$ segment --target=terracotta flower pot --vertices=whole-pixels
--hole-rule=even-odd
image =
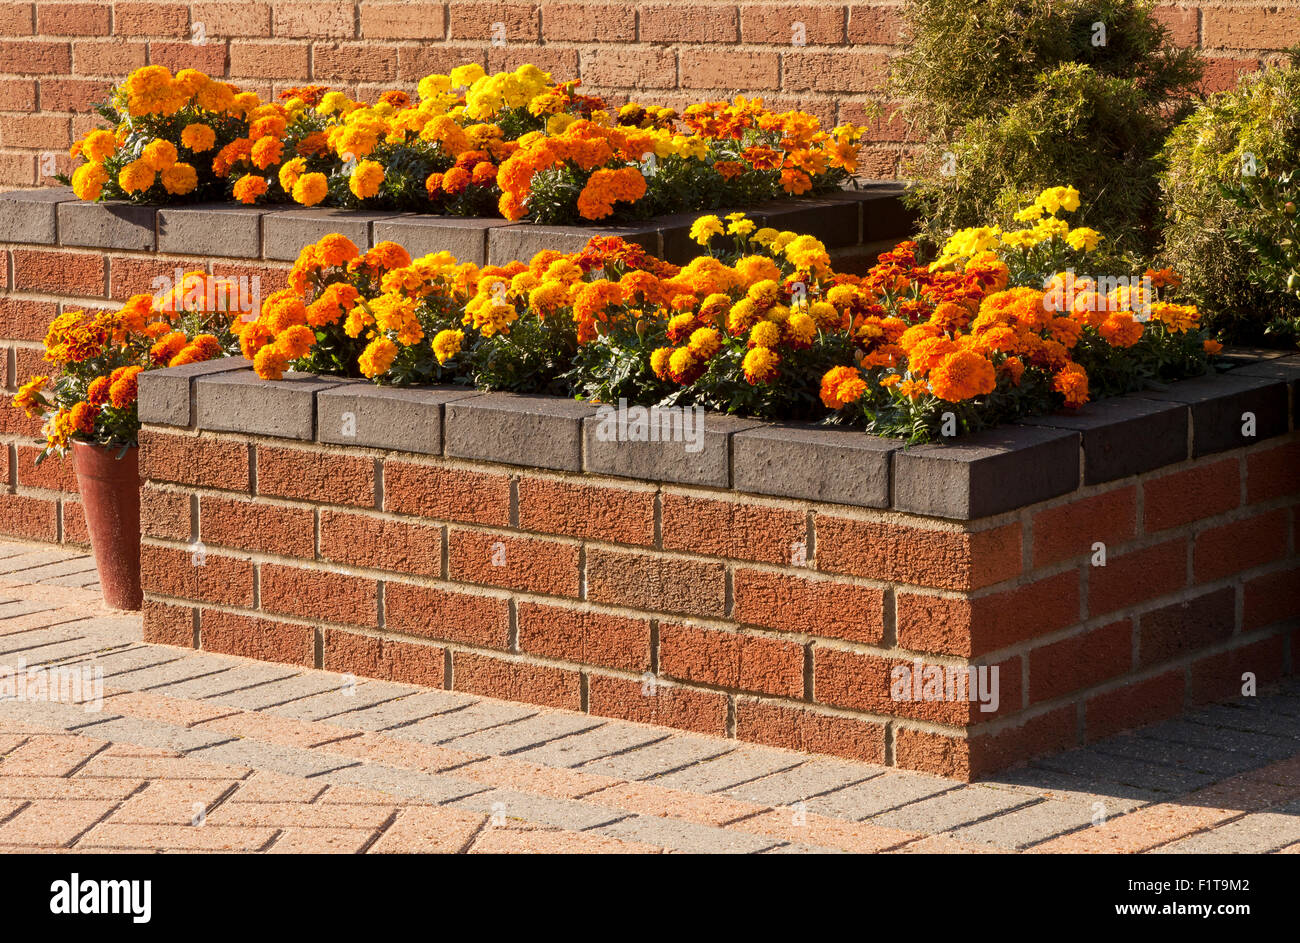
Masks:
[[[142,605],[140,570],[140,514],[138,448],[105,447],[74,440],[74,462],[83,507],[105,601],[112,609],[139,610]]]

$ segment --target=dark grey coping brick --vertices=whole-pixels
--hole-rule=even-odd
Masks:
[[[57,205],[59,240],[61,245],[151,251],[156,247],[156,224],[157,208],[121,202],[92,203],[80,201],[61,202]]]
[[[1024,418],[1018,424],[1076,431],[1081,435],[1084,457],[1084,484],[1088,485],[1111,481],[1185,460],[1188,456],[1189,411],[1181,404],[1160,402],[1133,396],[1121,396],[1091,402],[1076,412]]]
[[[710,412],[660,413],[658,429],[662,430],[665,415],[672,421],[675,416],[680,417],[680,425],[671,428],[685,430],[686,420],[691,420],[691,441],[649,441],[632,441],[624,437],[627,433],[617,427],[614,407],[602,407],[609,411],[587,419],[584,431],[584,467],[586,471],[625,477],[726,488],[730,486],[731,440],[734,433],[760,426],[760,422]],[[632,433],[639,427],[630,420],[624,428]],[[702,436],[697,430],[700,421],[704,427]]]
[[[591,405],[549,396],[530,396],[502,393],[487,393],[448,402],[445,407],[443,444],[446,456],[569,471],[581,471],[582,421],[596,411]]]
[[[138,378],[138,412],[141,423],[188,427],[192,420],[193,381],[198,377],[251,368],[251,363],[243,357],[231,357],[180,366],[164,370],[143,372]]]
[[[496,265],[516,260],[527,262],[538,252],[545,249],[567,252],[580,251],[593,236],[618,236],[629,242],[639,244],[652,254],[660,254],[660,225],[653,220],[643,225],[613,226],[550,226],[522,223],[494,228],[488,231],[488,263]]]
[[[1287,382],[1278,379],[1235,373],[1206,376],[1177,382],[1164,390],[1142,391],[1141,398],[1186,404],[1190,408],[1192,427],[1192,457],[1197,457],[1249,445],[1287,432],[1289,427],[1288,404],[1289,396]],[[1254,437],[1243,436],[1244,416],[1248,411],[1255,415]]]
[[[446,250],[462,262],[470,262],[481,266],[488,263],[488,233],[496,228],[514,225],[503,219],[443,217],[420,214],[403,214],[391,219],[376,221],[374,225],[374,238],[376,242],[393,241],[403,246],[413,258]]]
[[[966,520],[988,516],[1031,504],[1078,489],[1080,480],[1079,461],[1080,435],[1073,431],[1022,426],[1003,426],[966,436],[951,444],[934,444],[899,450],[893,453],[894,509],[934,516]]]
[[[59,187],[0,193],[0,242],[7,242],[27,244],[54,244],[57,239],[57,204],[77,200],[70,188]]]
[[[318,393],[316,399],[316,426],[318,441],[335,444],[374,447],[434,455],[442,453],[443,404],[477,395],[475,391],[454,387],[425,387],[409,389],[376,386],[364,381],[349,381]]]
[[[1230,368],[1235,368],[1287,357],[1294,352],[1288,349],[1282,349],[1251,347],[1226,347],[1219,355],[1219,363]]]
[[[262,381],[251,369],[201,377],[195,381],[195,421],[199,428],[307,440],[314,438],[314,393],[338,385],[338,381],[305,374],[288,374],[280,381]]]
[[[788,422],[735,433],[732,442],[734,487],[740,491],[792,497],[825,502],[882,508],[890,506],[890,453],[904,445],[903,441],[866,435],[860,430],[832,429]]]
[[[393,219],[397,213],[374,213],[334,208],[279,208],[263,216],[263,256],[268,259],[291,261],[296,260],[302,248],[332,233],[338,233],[348,238],[363,252],[372,247],[371,224],[376,221]]]
[[[814,236],[831,249],[857,244],[860,236],[861,200],[807,198],[771,202],[749,214],[760,225]]]
[[[162,207],[158,208],[158,252],[252,259],[261,258],[261,243],[262,219],[266,212],[264,208],[225,204],[200,204],[196,205]]]
[[[1231,371],[1228,376],[1241,376],[1262,377],[1276,379],[1288,382],[1291,388],[1293,403],[1300,403],[1300,398],[1296,398],[1295,391],[1300,388],[1300,353],[1284,357],[1264,359],[1248,363]],[[1293,407],[1293,425],[1295,421],[1295,411]]]

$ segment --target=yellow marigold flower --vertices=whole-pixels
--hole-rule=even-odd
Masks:
[[[350,102],[344,93],[336,91],[332,91],[326,93],[321,99],[316,109],[319,114],[326,115],[330,115],[344,110]]]
[[[700,360],[695,353],[688,348],[683,347],[673,351],[668,361],[668,370],[670,378],[678,383],[685,385],[693,382],[700,374],[702,367]]]
[[[669,362],[674,350],[669,347],[661,347],[654,350],[651,355],[650,360],[651,369],[660,380],[669,380]]]
[[[761,309],[765,309],[774,305],[779,301],[781,288],[777,279],[763,279],[750,285],[746,293],[748,298]]]
[[[766,256],[752,255],[739,259],[734,266],[736,273],[740,276],[742,285],[751,286],[761,282],[779,282],[782,276],[779,268],[774,261]]]
[[[465,335],[462,330],[441,330],[433,339],[432,348],[440,365],[444,364],[461,351]]]
[[[118,175],[118,184],[126,193],[131,194],[147,190],[155,183],[156,173],[142,160],[137,159],[123,166]]]
[[[720,219],[713,215],[706,215],[695,220],[689,231],[689,237],[701,246],[707,246],[713,237],[724,233],[724,228]]]
[[[452,68],[449,77],[451,87],[470,87],[477,81],[486,76],[484,69],[476,63],[470,63]]]
[[[765,347],[770,348],[778,345],[781,338],[781,328],[776,324],[770,321],[763,320],[754,325],[750,332],[748,343],[749,347]]]
[[[15,407],[23,409],[29,418],[36,418],[44,413],[45,407],[41,394],[50,379],[48,376],[34,376],[22,385],[12,401]]]
[[[142,149],[141,160],[152,170],[156,172],[164,171],[176,163],[178,156],[175,146],[169,141],[162,139],[156,139],[151,141]]]
[[[792,313],[785,323],[787,338],[791,345],[800,348],[811,346],[817,335],[818,328],[816,323],[808,313],[800,311]]]
[[[751,220],[742,218],[733,221],[728,224],[727,230],[728,234],[746,236],[755,231],[755,223]]]
[[[730,334],[737,336],[744,334],[761,319],[761,313],[755,303],[748,297],[737,302],[731,307],[727,320],[727,329]]]
[[[73,172],[71,181],[74,192],[79,199],[92,202],[99,199],[102,194],[103,187],[110,179],[106,170],[102,164],[93,162],[81,165]]]
[[[839,313],[834,305],[825,301],[816,301],[808,306],[808,313],[816,328],[824,331],[833,329],[840,324],[841,318]]]
[[[215,133],[211,127],[202,123],[191,123],[182,130],[181,137],[181,144],[192,152],[197,153],[204,152],[210,149],[215,145],[216,137]]]
[[[384,178],[384,167],[379,163],[372,160],[362,160],[351,175],[349,181],[349,188],[354,195],[360,199],[365,199],[376,195]]]
[[[81,142],[81,152],[90,162],[102,163],[117,150],[118,146],[116,138],[112,132],[104,129],[98,129],[90,131]]]
[[[769,381],[775,377],[781,358],[770,348],[763,346],[755,346],[748,351],[742,363],[742,368],[746,379],[752,386]]]
[[[162,184],[169,194],[182,195],[192,192],[197,186],[197,170],[191,165],[184,162],[178,162],[163,171],[160,176]]]
[[[370,379],[385,373],[389,369],[396,358],[398,351],[397,345],[385,337],[379,337],[369,343],[358,359],[358,366],[363,375]]]
[[[1095,250],[1104,237],[1095,230],[1090,228],[1082,227],[1070,230],[1065,236],[1066,243],[1077,251],[1091,252]]]
[[[721,348],[721,337],[716,329],[708,327],[702,327],[695,330],[690,336],[688,344],[689,348],[699,357],[706,360],[712,357]]]
[[[295,202],[307,206],[312,206],[321,202],[328,194],[328,182],[326,176],[321,173],[307,173],[299,177],[293,185],[292,196]]]

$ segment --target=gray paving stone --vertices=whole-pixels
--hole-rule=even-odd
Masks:
[[[944,793],[920,800],[872,817],[871,824],[924,832],[930,834],[948,831],[1035,802],[1015,790],[991,788],[978,785],[965,785]]]
[[[190,699],[201,699],[257,685],[295,677],[301,672],[279,666],[245,663],[236,664],[227,671],[159,686],[151,690],[166,696]]]
[[[78,664],[88,662],[96,664],[102,668],[106,679],[115,674],[144,667],[150,667],[180,661],[185,657],[172,649],[149,645],[130,645],[114,651],[100,654],[92,653],[80,659],[70,660],[67,664]]]
[[[259,710],[329,691],[338,690],[338,677],[311,672],[294,674],[286,678],[252,686],[211,694],[203,699],[217,703],[226,704],[245,710]]]
[[[262,234],[263,254],[265,258],[286,261],[296,260],[302,248],[332,233],[339,233],[347,237],[364,253],[372,246],[371,226],[374,221],[391,219],[398,214],[367,212],[337,208],[310,208],[296,207],[268,213],[262,218]]]
[[[311,777],[353,765],[356,761],[322,752],[289,746],[259,742],[246,739],[239,739],[211,746],[194,749],[187,752],[187,757],[202,761],[276,772],[297,777]]]
[[[860,821],[909,803],[941,794],[959,787],[952,781],[920,774],[896,772],[886,772],[879,776],[807,800],[807,810],[819,814]]]
[[[1190,414],[1186,406],[1129,396],[1117,396],[1090,403],[1076,412],[1024,418],[1016,421],[1018,425],[1049,427],[1079,432],[1084,456],[1084,485],[1096,484],[1151,470],[1186,459],[1188,455],[1188,429]]]
[[[32,613],[46,611],[52,612],[57,608],[50,604],[34,600],[17,599],[15,600],[7,600],[0,604],[0,630],[3,630],[3,620],[14,618]]]
[[[1288,429],[1288,382],[1269,377],[1245,375],[1235,372],[1230,374],[1200,377],[1179,381],[1160,391],[1143,391],[1140,395],[1147,399],[1186,404],[1190,410],[1193,433],[1192,458],[1255,444],[1267,438],[1285,434]],[[1254,436],[1243,436],[1245,412],[1254,413]]]
[[[726,794],[737,799],[777,807],[782,807],[856,784],[884,774],[885,768],[847,763],[813,756],[795,768],[765,776],[759,779],[739,784],[726,790]]]
[[[95,572],[95,563],[93,559],[81,556],[50,563],[24,571],[24,580],[35,583],[44,582],[50,578],[62,576],[72,573]]]
[[[462,708],[474,703],[476,699],[467,695],[450,692],[422,691],[418,693],[336,715],[330,718],[330,723],[347,728],[371,731],[383,731],[399,738],[403,735],[407,726],[433,716]]]
[[[265,708],[267,713],[307,721],[324,721],[337,715],[345,715],[350,711],[390,701],[411,693],[413,689],[399,685],[392,685],[381,682],[359,682],[348,688],[339,676],[335,676],[337,687],[318,694]]]
[[[579,736],[555,740],[516,754],[517,758],[544,765],[563,768],[572,768],[609,755],[633,750],[651,743],[667,739],[671,733],[637,725],[613,722],[605,724]]]
[[[580,770],[631,780],[653,780],[667,773],[722,755],[735,749],[734,745],[721,741],[675,734],[631,751],[604,757],[582,765]]]
[[[772,849],[784,843],[772,838],[741,831],[713,827],[676,819],[637,815],[592,830],[603,835],[660,846],[671,850],[692,853],[752,854]]]
[[[1207,725],[1223,729],[1234,729],[1291,738],[1300,738],[1300,719],[1271,710],[1248,707],[1239,703],[1227,705],[1218,705],[1187,716],[1186,720],[1191,723]]]
[[[659,226],[652,221],[645,224],[633,224],[625,227],[609,226],[548,226],[524,223],[492,228],[488,232],[488,262],[492,265],[504,265],[513,260],[529,260],[541,249],[551,249],[562,252],[580,252],[592,236],[619,236],[627,241],[641,245],[652,254],[659,255]]]
[[[797,843],[784,843],[763,851],[759,854],[850,854],[840,849],[836,849]]]
[[[656,785],[692,792],[720,792],[766,775],[797,767],[801,761],[797,755],[747,746],[742,746],[726,754],[656,778]]]
[[[139,643],[141,634],[141,625],[139,616],[98,616],[100,617],[76,619],[61,623],[60,627],[73,628],[88,635],[107,637],[125,643]]]
[[[320,780],[333,784],[354,786],[407,798],[440,803],[446,803],[487,791],[490,787],[458,778],[452,775],[436,774],[375,764],[352,765],[320,776]]]
[[[143,718],[126,716],[106,719],[97,718],[83,726],[76,728],[76,733],[117,743],[124,742],[141,746],[186,752],[233,740],[230,735],[216,731],[193,729]]]
[[[1027,794],[1046,799],[1061,799],[1073,802],[1104,802],[1107,816],[1129,811],[1150,802],[1168,799],[1167,794],[1151,789],[1131,785],[1097,781],[1061,771],[1034,765],[1000,773],[985,783],[1018,789]]]
[[[1300,806],[1286,811],[1273,810],[1268,812],[1252,813],[1228,823],[1153,850],[1156,854],[1255,854],[1276,851],[1300,841]]]
[[[98,652],[106,648],[102,639],[80,637],[48,642],[5,654],[4,662],[9,663],[14,659],[21,659],[28,668],[52,665],[63,660]]]
[[[503,788],[495,788],[449,803],[454,806],[480,812],[578,831],[596,828],[627,817],[627,812],[589,802],[555,798]]]
[[[1193,773],[1207,773],[1223,779],[1267,764],[1267,760],[1250,754],[1195,746],[1179,742],[1163,741],[1147,737],[1118,736],[1099,743],[1095,748],[1099,751],[1112,756],[1120,756],[1168,766]]]
[[[950,836],[958,841],[987,844],[1006,849],[1023,848],[1091,824],[1097,811],[1102,811],[1107,817],[1119,811],[1105,806],[1100,810],[1082,802],[1062,800],[1043,800],[970,825],[957,828]]]
[[[98,573],[93,569],[89,571],[63,576],[48,578],[41,581],[45,585],[73,587],[83,589],[99,588]]]
[[[491,755],[508,755],[517,754],[538,746],[561,739],[580,737],[587,731],[594,731],[602,725],[603,721],[580,714],[543,713],[515,722],[466,735],[446,743],[450,748]]]
[[[1044,757],[1036,761],[1036,765],[1067,772],[1098,783],[1108,782],[1139,787],[1166,794],[1183,794],[1210,784],[1220,778],[1213,774],[1196,772],[1144,761],[1124,756],[1111,755],[1091,748]]]
[[[403,736],[421,742],[439,744],[467,735],[504,724],[512,723],[537,714],[537,709],[518,704],[482,700],[461,709],[442,713],[407,727],[403,728]]]
[[[27,547],[25,552],[0,560],[0,574],[19,574],[28,569],[62,561],[67,558],[66,554],[57,550],[48,550],[34,551]]]
[[[13,723],[27,723],[59,729],[68,730],[86,723],[88,716],[103,719],[116,715],[88,712],[85,705],[48,701],[31,701],[14,698],[0,699],[0,720]]]
[[[213,665],[201,662],[194,662],[187,658],[160,665],[115,673],[113,679],[113,686],[130,688],[134,690],[148,690],[162,685],[207,675],[214,675],[230,669],[227,665]]]

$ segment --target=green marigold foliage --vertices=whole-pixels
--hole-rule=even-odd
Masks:
[[[922,218],[923,235],[937,244],[955,229],[978,224],[1009,224],[1015,208],[1046,187],[1068,183],[1094,196],[1081,223],[1110,233],[1109,250],[1118,254],[1145,255],[1158,245],[1159,150],[1170,129],[1187,110],[1184,100],[1201,76],[1201,63],[1195,51],[1173,47],[1149,0],[907,0],[903,14],[912,45],[896,62],[891,83],[913,133],[925,146],[906,172],[918,184],[911,197]]]
[[[1213,95],[1172,133],[1166,147],[1168,166],[1162,180],[1165,221],[1164,254],[1185,276],[1185,286],[1210,319],[1210,324],[1234,342],[1300,341],[1300,274],[1296,177],[1300,167],[1300,50],[1295,50],[1290,64],[1245,76],[1236,88]]]

